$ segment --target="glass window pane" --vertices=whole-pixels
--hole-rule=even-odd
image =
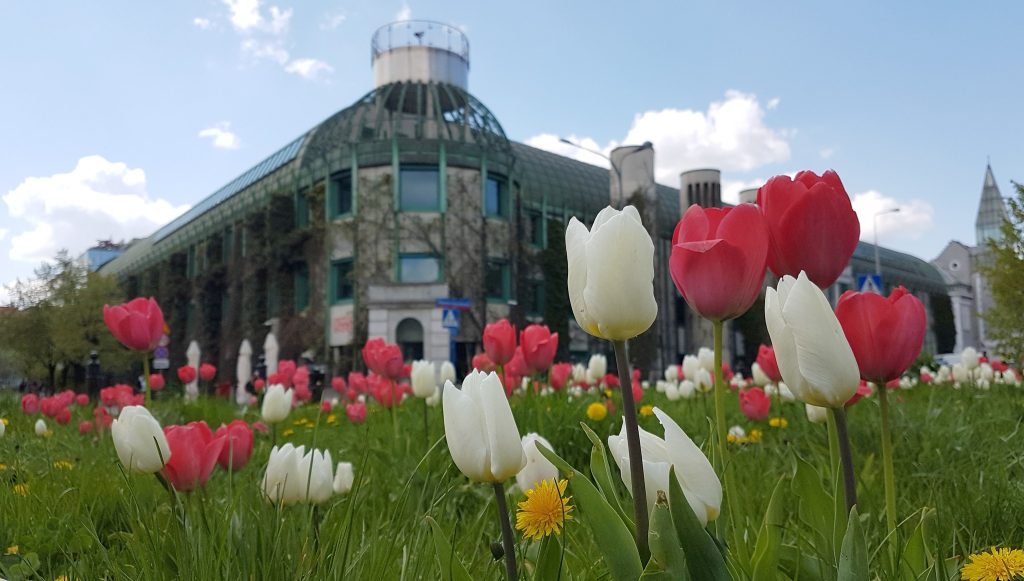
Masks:
[[[485,186],[485,195],[484,204],[486,216],[507,216],[507,191],[505,181],[499,177],[488,177]]]
[[[501,261],[488,261],[485,282],[486,286],[487,298],[494,299],[506,299],[508,296],[508,264]]]
[[[352,279],[352,261],[350,260],[336,262],[332,264],[334,289],[333,290],[333,299],[335,303],[340,300],[351,299],[354,295],[354,287]]]
[[[406,255],[399,258],[399,282],[419,283],[434,282],[440,280],[440,262],[438,257],[417,255]]]
[[[335,215],[344,215],[352,212],[352,196],[351,171],[345,171],[333,175],[331,178],[331,189],[333,201],[333,209]]]
[[[400,172],[400,205],[402,211],[430,211],[439,209],[439,174],[437,169],[432,167],[418,167],[414,168],[403,168]]]

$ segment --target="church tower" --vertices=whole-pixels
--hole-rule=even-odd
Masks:
[[[980,203],[976,219],[976,245],[980,248],[984,248],[988,240],[1000,240],[1002,235],[1000,229],[1007,216],[1003,199],[993,174],[991,166],[987,165]]]

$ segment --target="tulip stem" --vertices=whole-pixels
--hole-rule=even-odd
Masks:
[[[631,374],[626,342],[614,340],[612,342],[616,358],[623,408],[624,423],[626,431],[636,528],[636,539],[641,561],[645,564],[649,556],[648,538],[649,518],[646,490],[635,402],[633,398]]]
[[[509,516],[506,498],[504,488],[502,483],[494,483],[494,490],[496,498],[500,525],[502,534],[502,540],[507,577],[508,581],[517,581],[517,567],[515,555],[515,544]]]
[[[728,459],[728,442],[725,412],[725,383],[722,369],[724,321],[718,320],[713,322],[714,334],[714,364],[715,368],[714,385],[715,420],[718,442],[720,469],[724,479]]]
[[[423,417],[424,439],[424,445],[428,450],[430,445],[429,428],[429,409],[426,399],[422,399],[423,407]]]
[[[398,440],[400,434],[399,433],[397,410],[398,403],[396,399],[396,382],[392,379],[390,383],[391,397],[391,413],[394,435],[396,440]]]
[[[844,485],[847,514],[857,504],[856,493],[856,483],[846,418],[845,409],[841,408],[830,408],[830,413],[834,421],[838,438],[840,456],[843,472]]]
[[[144,351],[143,356],[143,370],[145,402],[146,406],[149,407],[151,400],[150,373],[149,353]]]
[[[881,429],[883,464],[885,490],[887,522],[891,545],[895,548],[897,543],[896,532],[896,506],[894,470],[892,444],[889,420],[889,410],[885,382],[879,382],[880,387],[879,396],[881,419]]]

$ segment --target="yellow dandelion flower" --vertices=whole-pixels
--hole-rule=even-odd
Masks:
[[[306,418],[301,418],[293,420],[293,425],[297,426],[301,426],[306,422]]]
[[[17,545],[10,545],[12,546],[7,547],[5,553],[5,555],[14,555],[18,554],[19,550],[19,546]]]
[[[612,390],[610,389],[605,389],[604,392],[605,397],[611,398],[612,396]]]
[[[288,428],[282,431],[282,436],[286,437],[291,435],[295,433],[295,429]]]
[[[748,441],[753,443],[757,443],[761,441],[763,434],[761,430],[757,429],[752,429],[748,436]]]
[[[586,414],[588,418],[594,421],[601,421],[605,419],[608,412],[607,408],[603,403],[595,402],[589,405],[586,410]]]
[[[544,480],[534,488],[526,491],[527,499],[518,503],[519,509],[516,516],[516,528],[523,532],[524,536],[533,540],[539,540],[552,533],[559,533],[565,521],[572,520],[573,507],[569,504],[572,496],[562,498],[568,483],[564,478],[555,486],[554,480]]]
[[[5,471],[8,467],[6,464],[0,463],[0,472]]]
[[[66,460],[58,460],[53,462],[53,468],[60,470],[71,470],[73,467],[73,462]]]
[[[23,497],[28,496],[29,490],[28,485],[23,483],[18,484],[14,485],[13,490],[14,493]]]
[[[649,404],[640,407],[639,412],[641,416],[646,417],[653,415],[653,406]]]
[[[967,581],[1008,581],[1024,574],[1024,551],[1019,549],[993,548],[989,552],[974,554],[969,557],[970,562],[961,569],[961,579]]]
[[[61,575],[61,576],[54,579],[54,581],[69,581],[69,579],[67,575]]]
[[[337,421],[337,416],[335,414],[331,414],[327,416],[327,420],[326,420],[328,424],[333,424]]]
[[[727,442],[731,444],[741,443],[741,441],[739,437],[732,433],[728,433],[730,434],[727,434]]]
[[[788,428],[788,422],[785,418],[779,417],[774,417],[769,419],[769,426],[775,428]]]
[[[9,422],[7,418],[0,418],[0,422],[2,422],[5,426],[9,425]]]

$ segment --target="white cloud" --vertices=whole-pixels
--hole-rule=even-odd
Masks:
[[[722,180],[721,185],[721,197],[723,202],[730,204],[735,204],[739,203],[739,193],[745,190],[760,188],[768,180],[759,178],[748,180]]]
[[[525,143],[531,146],[584,162],[604,167],[610,166],[608,160],[600,155],[587,151],[582,148],[600,151],[605,155],[609,154],[612,148],[600,146],[596,141],[590,138],[580,138],[572,134],[567,139],[573,143],[580,145],[583,148],[562,142],[559,136],[545,133],[528,138]]]
[[[95,155],[81,158],[70,172],[43,177],[28,177],[2,197],[12,221],[9,256],[11,260],[35,264],[51,258],[62,248],[67,248],[73,255],[83,251],[100,239],[123,240],[149,235],[158,227],[184,212],[189,206],[176,206],[166,200],[151,197],[146,191],[146,178],[143,169],[128,167],[126,163],[109,161],[101,156]]]
[[[411,8],[407,3],[403,2],[401,9],[396,13],[395,20],[398,21],[406,21],[411,20],[412,16]]]
[[[820,150],[819,154],[822,159],[828,159],[832,157],[835,153],[836,149],[831,147],[827,147]]]
[[[209,29],[212,23],[209,19],[200,17],[193,18],[193,24],[198,28],[202,30]]]
[[[851,201],[860,221],[861,231],[861,239],[869,242],[874,240],[874,227],[876,214],[899,207],[899,212],[877,216],[877,221],[880,244],[885,245],[887,239],[918,239],[934,227],[933,217],[934,209],[929,202],[918,199],[902,201],[874,190],[853,194]]]
[[[346,21],[347,15],[343,12],[337,12],[335,13],[329,13],[324,16],[320,24],[320,30],[332,30],[337,28]]]
[[[291,60],[285,67],[285,71],[292,74],[296,74],[308,80],[316,80],[322,75],[327,75],[333,72],[333,67],[326,63],[317,59],[307,58]]]
[[[259,9],[260,0],[224,0],[230,11],[230,20],[235,29],[242,31],[246,31],[260,26],[264,21]]]
[[[792,132],[767,126],[764,121],[765,111],[755,95],[729,89],[723,100],[710,103],[707,111],[674,108],[643,112],[636,115],[628,132],[623,141],[612,141],[602,147],[592,139],[582,137],[579,141],[607,154],[619,144],[640,144],[649,140],[655,146],[656,180],[661,183],[676,184],[680,172],[695,168],[712,167],[727,171],[749,171],[768,164],[787,160],[790,156],[790,147],[787,138]],[[543,134],[528,139],[526,143],[565,155],[596,163],[595,156],[572,151],[571,146],[560,143],[555,135]]]
[[[236,134],[230,131],[230,122],[220,122],[213,126],[201,130],[197,135],[201,138],[210,138],[213,146],[217,148],[233,150],[240,148],[240,140]]]
[[[289,55],[288,51],[284,49],[280,41],[272,41],[262,42],[251,38],[243,40],[241,47],[243,53],[254,60],[269,60],[283,66],[289,61]]]
[[[780,98],[776,97],[769,100],[766,106],[767,110],[773,110],[777,108],[780,103]]]

